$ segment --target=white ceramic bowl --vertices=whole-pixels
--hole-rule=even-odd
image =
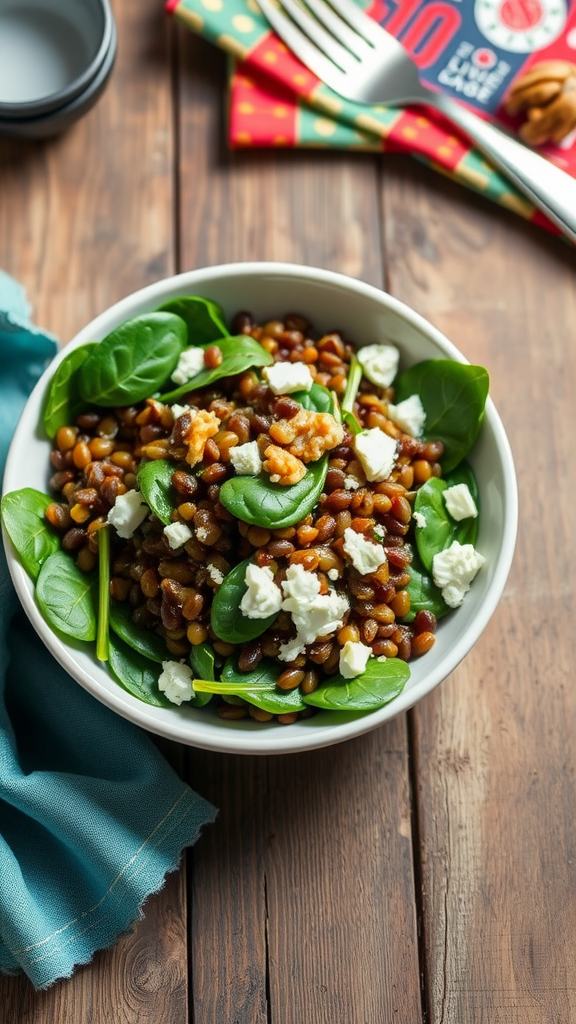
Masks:
[[[143,704],[116,684],[86,646],[64,642],[48,628],[34,603],[32,585],[5,536],[9,567],[19,598],[36,631],[57,660],[84,688],[117,713],[146,729],[176,741],[215,751],[266,754],[302,751],[334,744],[369,731],[415,704],[447,677],[477,641],[496,607],[504,587],[513,556],[517,524],[517,497],[514,465],[505,432],[492,402],[488,400],[483,428],[469,460],[477,478],[482,506],[477,547],[487,560],[461,607],[440,622],[435,646],[423,657],[411,663],[411,677],[402,695],[382,709],[364,714],[322,711],[291,726],[219,719],[207,709],[180,708],[162,709]],[[426,358],[450,358],[466,363],[464,356],[442,334],[411,309],[389,295],[359,281],[324,270],[283,263],[245,263],[204,268],[161,281],[118,302],[81,331],[65,350],[102,338],[128,318],[154,309],[172,297],[195,293],[219,302],[228,317],[240,310],[250,310],[260,322],[295,310],[309,317],[316,330],[341,330],[352,342],[369,344],[387,338],[401,350],[401,368]],[[44,391],[63,352],[40,379],[21,416],[9,453],[4,480],[4,492],[28,486],[48,490],[50,442],[43,437],[39,424]]]

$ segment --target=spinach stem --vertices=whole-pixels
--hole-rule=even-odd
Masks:
[[[109,620],[110,598],[110,549],[109,526],[104,526],[98,532],[99,580],[98,615],[96,646],[96,652],[98,660],[107,662],[109,655]]]
[[[350,361],[350,365],[347,383],[341,405],[343,419],[353,434],[357,434],[361,432],[362,428],[354,414],[353,409],[354,404],[360,385],[362,377],[362,367],[356,355],[353,354]]]
[[[243,689],[252,691],[260,689],[265,690],[269,687],[261,684],[254,684],[247,686],[240,683],[223,683],[198,679],[192,679],[193,689],[199,692],[204,692],[218,694],[241,695]]]

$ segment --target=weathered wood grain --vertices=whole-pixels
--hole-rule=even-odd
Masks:
[[[456,672],[413,711],[428,988],[431,1024],[568,1024],[576,1019],[576,900],[574,800],[576,697],[573,681],[576,643],[573,625],[575,540],[571,513],[576,501],[575,476],[570,470],[574,429],[572,390],[576,375],[576,283],[574,251],[545,234],[430,176],[402,160],[387,169],[383,190],[392,290],[443,329],[471,360],[487,364],[492,376],[492,393],[509,434],[517,467],[520,497],[520,528],[515,563],[502,600],[484,636]]]
[[[401,717],[370,734],[329,750],[271,760],[269,767],[268,840],[266,847],[266,874],[271,1020],[284,1024],[299,1024],[303,1020],[329,1024],[419,1020],[421,1003],[418,980],[418,959],[406,740],[406,719]]]
[[[0,266],[24,282],[33,305],[35,321],[57,333],[64,342],[97,313],[130,292],[175,270],[173,127],[169,41],[171,27],[156,0],[124,0],[116,5],[119,36],[119,56],[108,89],[94,110],[60,139],[39,143],[0,141]],[[3,1024],[111,1024],[182,1023],[187,1017],[187,963],[185,869],[168,877],[165,888],[146,903],[144,919],[112,949],[97,954],[92,964],[78,969],[73,978],[38,994],[25,979],[0,978],[0,1019]]]
[[[189,916],[191,1019],[202,1024],[217,1024],[230,1021],[236,1024],[268,1024],[266,941],[266,909],[264,852],[267,840],[265,812],[268,796],[266,758],[231,756],[190,750],[188,781],[194,786],[202,779],[202,793],[220,809],[216,823],[207,830],[193,849],[189,862],[190,911]]]
[[[246,762],[203,754],[192,756],[192,781],[208,768],[214,787],[207,795],[222,809],[219,820],[194,849],[191,885],[192,1006],[196,1019],[205,1024],[233,1021],[243,1024],[334,1024],[375,1024],[394,1019],[418,1020],[420,1000],[407,767],[406,719],[402,719],[366,738],[333,750]],[[224,63],[209,46],[181,31],[180,45],[181,118],[180,127],[180,248],[182,269],[233,260],[276,259],[329,267],[382,285],[383,271],[378,223],[377,163],[373,158],[315,152],[225,152],[223,123],[216,117],[224,88]]]
[[[369,735],[336,748],[299,755],[253,759],[191,752],[190,782],[203,778],[203,792],[221,808],[219,819],[193,849],[191,873],[191,997],[195,1018],[206,1024],[232,1020],[240,1024],[263,1024],[267,1022],[329,1024],[338,1019],[350,1024],[397,1019],[415,1021],[421,1015],[408,784],[405,717]]]

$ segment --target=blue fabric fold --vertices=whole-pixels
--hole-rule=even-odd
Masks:
[[[76,966],[90,961],[95,951],[112,945],[142,914],[142,905],[148,896],[162,887],[166,873],[177,868],[183,848],[195,842],[203,826],[215,819],[216,809],[181,781],[146,734],[99,703],[70,678],[46,650],[21,610],[9,577],[4,551],[0,544],[0,972],[7,974],[25,973],[38,989],[70,976]],[[29,324],[29,309],[22,287],[0,271],[0,479],[12,431],[30,389],[57,349],[56,339]]]

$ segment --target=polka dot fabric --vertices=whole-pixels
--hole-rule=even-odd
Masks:
[[[366,107],[343,99],[318,80],[272,32],[254,0],[169,0],[166,8],[191,29],[232,54],[234,58],[230,79],[229,145],[234,148],[265,147],[296,147],[334,148],[379,152],[405,152],[505,207],[557,234],[557,230],[435,110],[426,114],[419,108]],[[576,136],[565,140],[561,147],[547,147],[542,153],[576,177]],[[572,8],[563,38],[555,47],[555,52],[576,43],[576,2]],[[377,20],[383,20],[382,0],[371,0],[365,10]],[[525,67],[543,56],[542,52],[529,57]]]

